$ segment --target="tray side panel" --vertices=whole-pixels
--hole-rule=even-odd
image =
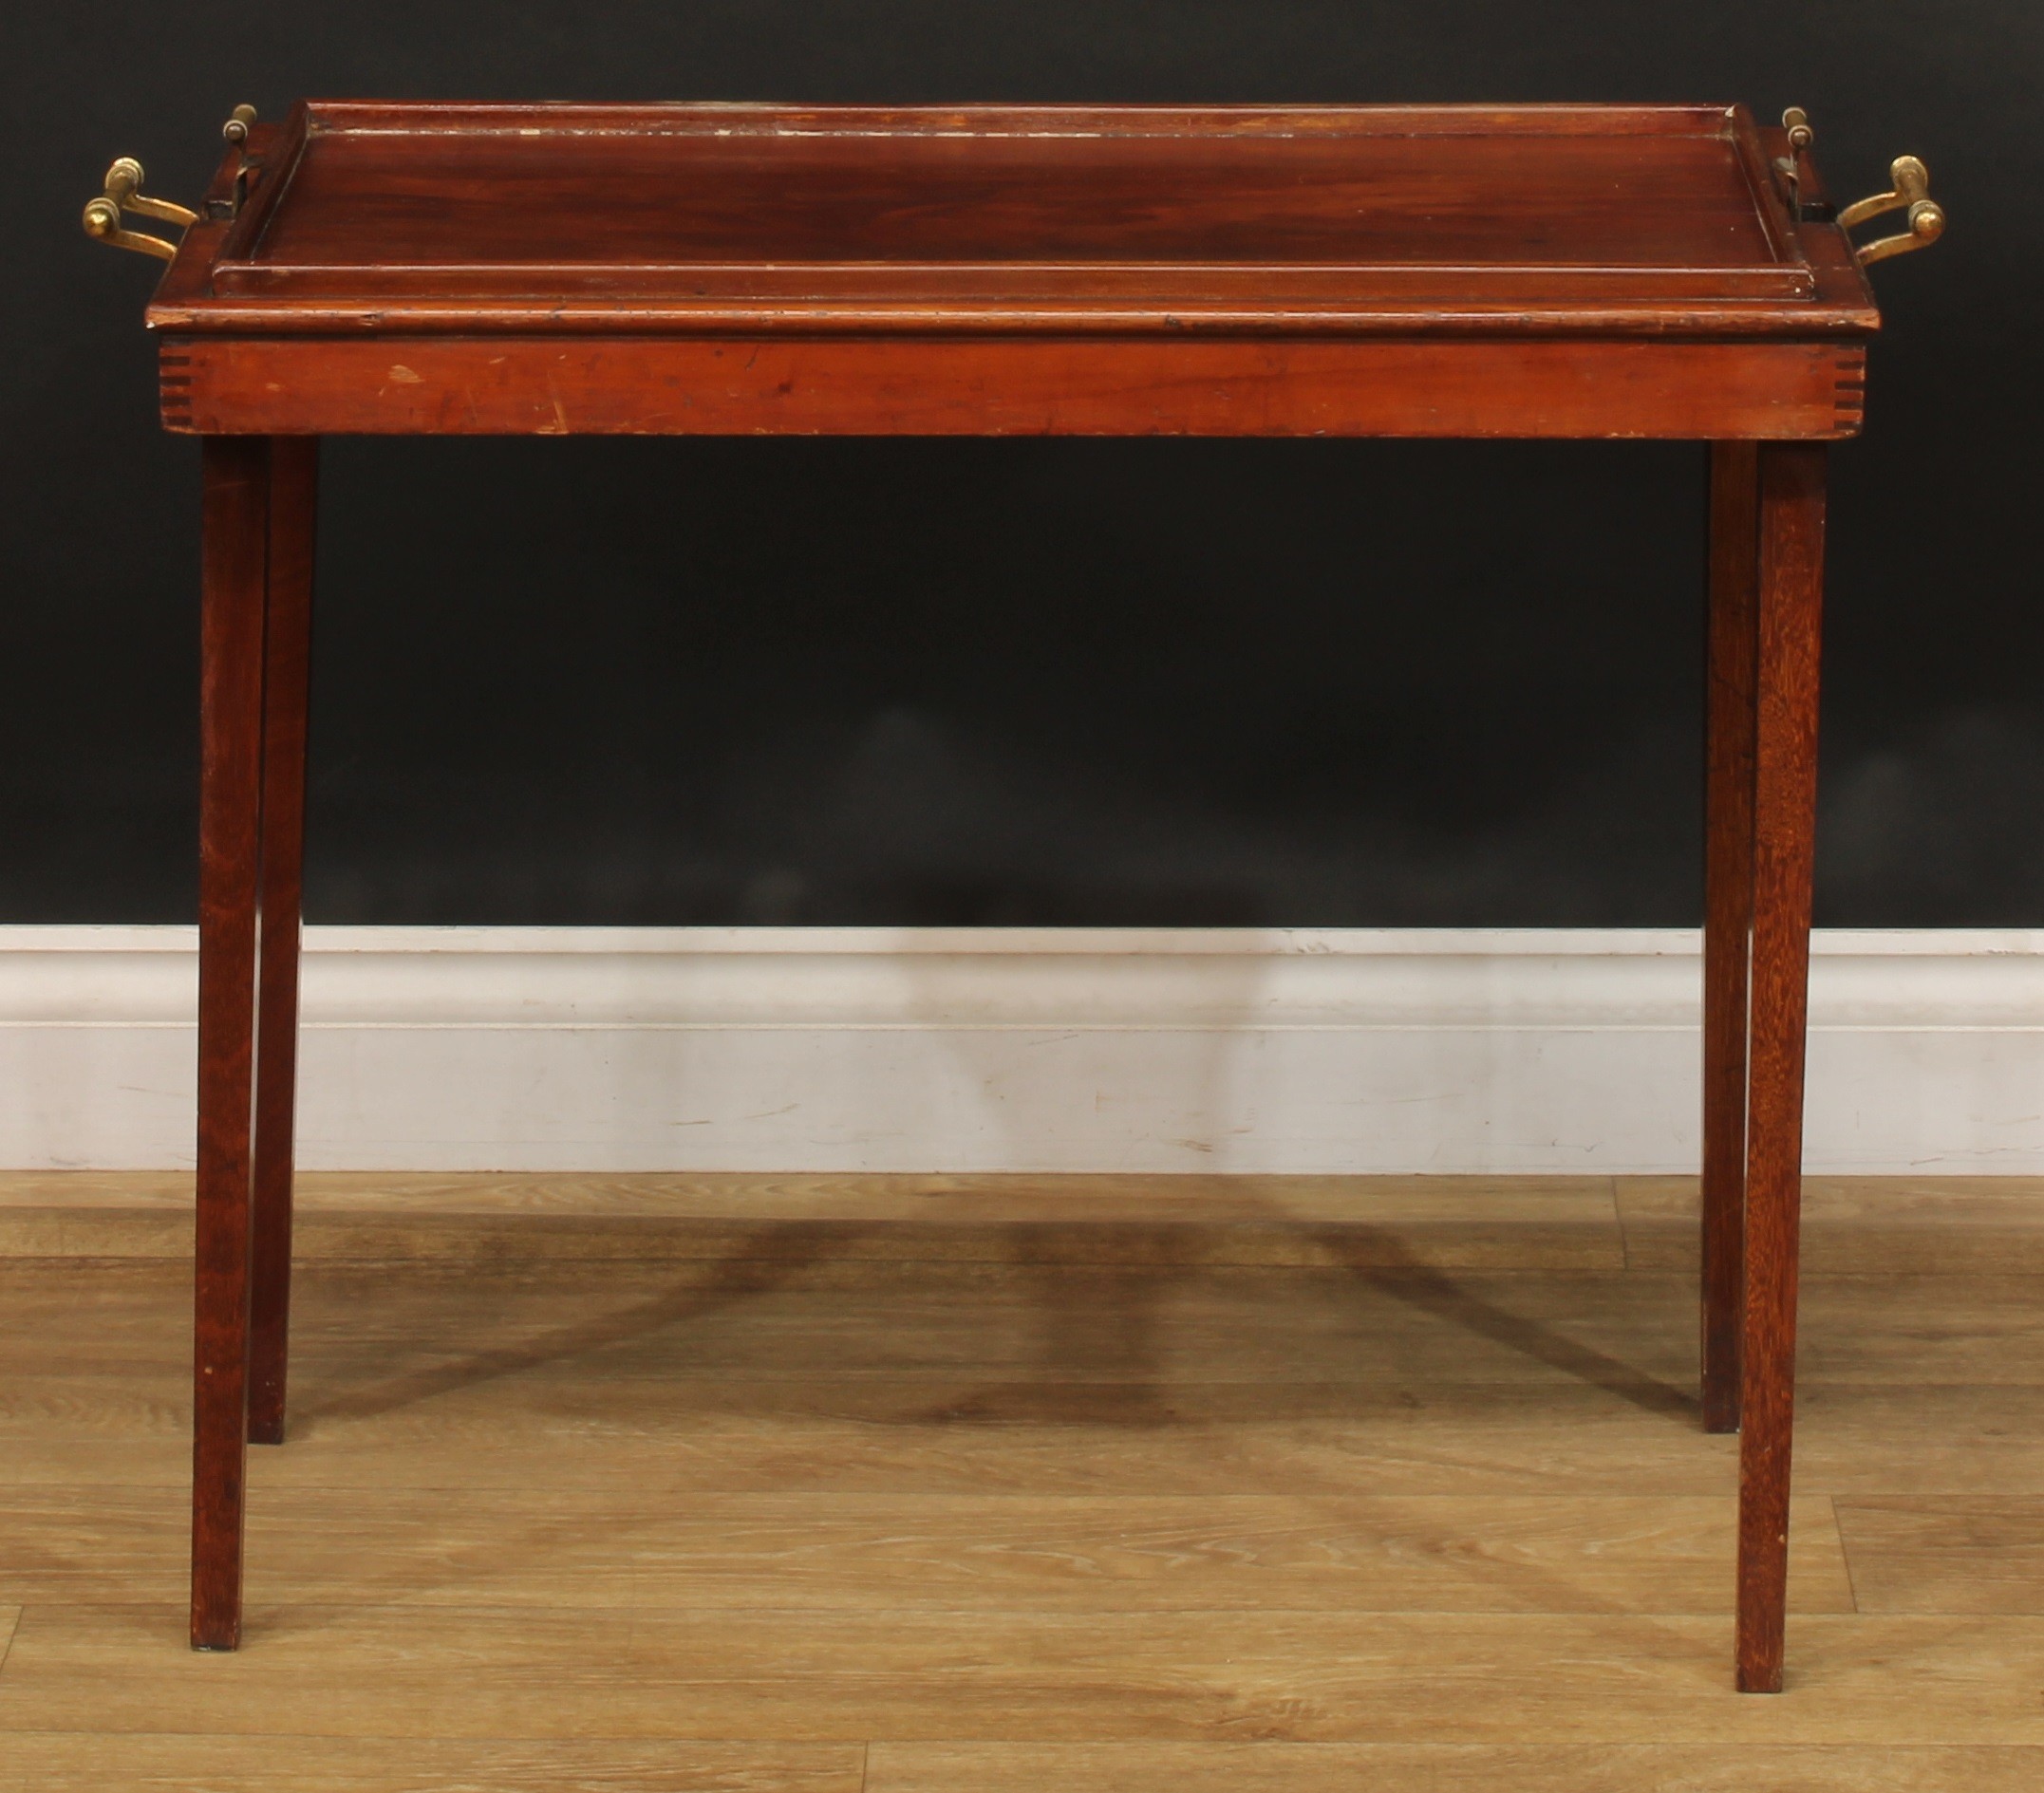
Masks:
[[[409,340],[166,339],[162,352],[164,424],[175,431],[258,434],[532,434],[1160,435],[1502,438],[1834,439],[1858,430],[1864,402],[1864,349],[1831,343],[1373,340],[1337,343],[1208,339],[1140,343],[1064,339],[775,339],[418,338]]]

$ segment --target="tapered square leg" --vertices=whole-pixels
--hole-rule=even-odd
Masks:
[[[263,732],[264,626],[269,542],[270,443],[262,438],[208,438],[203,444],[199,951],[193,1535],[191,1640],[196,1649],[233,1649],[239,1643],[247,1409]]]
[[[1770,443],[1758,449],[1759,550],[1753,923],[1737,1592],[1737,1682],[1743,1691],[1778,1691],[1782,1687],[1794,1368],[1808,974],[1815,820],[1820,635],[1826,498],[1826,449],[1816,443]]]
[[[1702,1411],[1706,1430],[1723,1433],[1738,1429],[1747,1135],[1749,936],[1752,923],[1755,663],[1757,643],[1758,502],[1756,445],[1726,441],[1712,448],[1710,494],[1711,528],[1707,637],[1701,1290]]]
[[[248,1439],[254,1444],[280,1444],[284,1435],[291,1259],[293,1150],[308,705],[318,442],[316,438],[277,438],[271,444],[260,880],[259,1026],[256,1063]]]

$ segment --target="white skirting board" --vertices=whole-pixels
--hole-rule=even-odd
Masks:
[[[307,930],[298,1161],[309,1168],[1645,1173],[1693,1170],[1698,1139],[1700,964],[1697,934],[1681,930],[627,929],[338,927]],[[2044,1173],[2044,931],[1820,932],[1814,947],[1807,1163],[1812,1171]],[[169,1167],[192,1162],[197,936],[181,927],[0,927],[0,1167]]]

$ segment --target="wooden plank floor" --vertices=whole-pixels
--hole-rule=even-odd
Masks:
[[[236,1656],[194,1656],[183,1644],[189,1400],[189,1188],[171,1175],[0,1175],[0,1789],[799,1789],[806,1793],[1221,1793],[1322,1789],[2028,1789],[2044,1785],[2044,1180],[1816,1180],[1810,1186],[1788,1692],[1740,1699],[1729,1672],[1735,1443],[1697,1429],[1694,1186],[1676,1179],[307,1177],[289,1444],[252,1454],[248,1643]]]

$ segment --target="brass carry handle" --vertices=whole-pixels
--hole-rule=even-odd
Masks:
[[[1863,199],[1840,211],[1835,221],[1846,231],[1876,216],[1906,208],[1906,229],[1863,245],[1854,245],[1854,252],[1862,267],[1929,246],[1944,232],[1946,217],[1941,206],[1928,196],[1929,172],[1922,160],[1910,155],[1898,158],[1890,167],[1893,190]]]
[[[140,190],[144,177],[141,165],[132,158],[120,158],[110,166],[104,183],[104,197],[113,202],[121,209],[185,227],[197,221],[197,214],[175,203],[144,196]]]
[[[186,227],[197,221],[197,215],[187,208],[143,195],[140,190],[144,177],[141,164],[132,158],[120,158],[108,168],[102,196],[88,202],[82,216],[85,233],[111,245],[172,261],[178,247],[167,239],[125,229],[122,213],[126,211]]]
[[[101,196],[88,202],[83,214],[84,229],[87,234],[111,246],[157,256],[166,261],[175,260],[177,246],[166,239],[145,233],[129,231],[123,227],[120,206],[113,200]]]
[[[130,213],[188,228],[198,221],[198,214],[183,206],[142,194],[144,172],[138,160],[125,157],[114,160],[104,178],[102,195],[85,204],[82,224],[87,234],[109,245],[173,261],[178,246],[165,238],[126,229],[122,214]],[[222,129],[225,140],[237,146],[245,144],[257,114],[252,105],[238,105]]]

